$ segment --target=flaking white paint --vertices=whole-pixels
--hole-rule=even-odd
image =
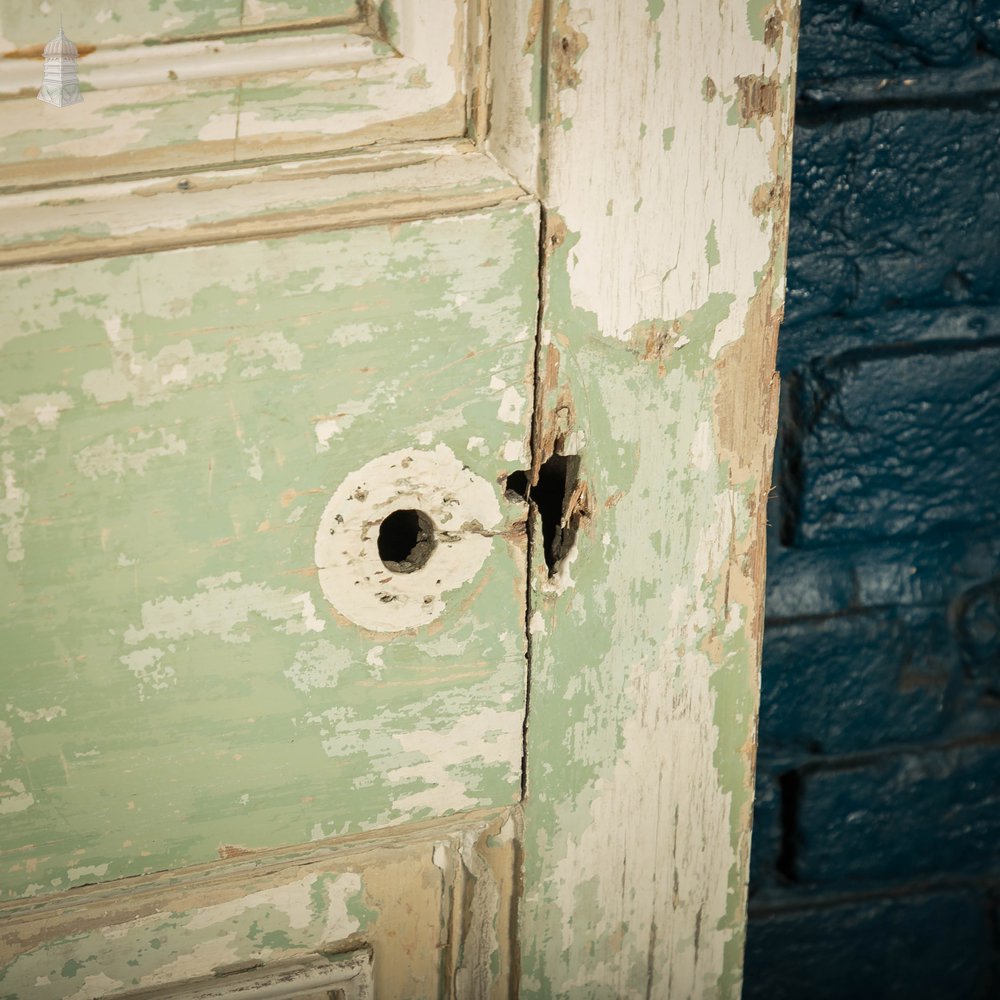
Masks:
[[[184,339],[161,349],[151,357],[136,349],[134,332],[125,326],[121,315],[110,315],[104,321],[111,357],[111,367],[92,370],[84,374],[81,383],[84,391],[100,404],[129,401],[138,406],[147,406],[168,398],[176,392],[202,382],[214,382],[223,378],[231,361],[245,363],[241,373],[244,377],[255,377],[267,370],[297,371],[302,365],[302,351],[278,332],[235,338],[227,351],[197,351],[190,339]]]
[[[734,127],[730,122],[738,75],[769,74],[778,68],[778,54],[753,41],[745,26],[742,4],[684,6],[658,21],[640,15],[610,18],[581,6],[574,10],[574,25],[588,41],[574,68],[588,85],[564,88],[558,95],[561,119],[587,123],[586,128],[551,128],[549,162],[572,164],[587,161],[587,170],[554,171],[550,190],[568,229],[580,237],[568,265],[574,304],[595,314],[602,335],[627,341],[636,325],[654,318],[681,318],[702,306],[714,292],[736,296],[729,318],[718,327],[709,351],[711,357],[743,334],[742,318],[755,291],[754,272],[767,268],[771,253],[770,234],[748,208],[754,189],[773,180],[773,167],[760,152],[773,142],[753,128]],[[661,32],[662,59],[672,67],[670,52],[698,52],[698,72],[663,71],[650,60],[655,33]],[[705,234],[719,217],[728,220],[718,231],[720,265],[708,268],[704,250]],[[697,142],[710,145],[712,163],[740,163],[740,173],[705,167],[705,162],[683,152]],[[640,204],[649,224],[637,224],[633,212],[605,212],[608,191],[626,205]],[[706,75],[718,84],[714,97],[706,103],[702,85]],[[600,156],[583,149],[593,135],[601,135]],[[665,154],[662,137],[664,129],[674,129],[674,144]],[[605,57],[610,50],[620,54],[623,61]],[[623,64],[635,69],[623,74]]]
[[[74,457],[74,464],[82,474],[93,480],[108,475],[120,480],[130,473],[144,475],[148,465],[152,460],[185,455],[187,451],[186,441],[164,428],[148,431],[137,430],[124,436],[124,442],[112,434],[95,444],[84,447]]]
[[[351,654],[348,650],[337,646],[325,639],[321,639],[311,643],[305,643],[297,650],[292,667],[283,672],[297,690],[306,692],[322,688],[335,688],[342,672],[350,668],[353,662]]]
[[[199,634],[213,636],[227,643],[250,643],[258,619],[271,623],[270,627],[289,634],[305,634],[323,631],[325,624],[318,616],[310,594],[268,587],[261,584],[244,584],[240,573],[232,572],[219,577],[198,580],[199,592],[188,598],[164,597],[142,603],[139,625],[130,625],[121,635],[126,647],[141,647],[121,655],[120,660],[135,676],[141,701],[152,691],[163,691],[176,684],[177,670],[168,661],[177,650],[173,642]]]
[[[426,786],[420,791],[400,796],[395,802],[395,807],[413,815],[436,815],[448,809],[475,807],[478,802],[466,793],[465,773],[473,762],[478,766],[503,765],[520,752],[522,711],[499,711],[493,708],[484,708],[459,720],[452,727],[439,729],[423,728],[399,733],[398,741],[404,753],[419,756],[423,760],[388,771],[386,777],[394,785],[404,786],[419,781]]]

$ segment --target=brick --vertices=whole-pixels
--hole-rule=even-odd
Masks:
[[[937,530],[969,530],[1000,524],[1000,374],[1000,346],[973,350],[942,348],[934,351],[911,353],[895,352],[856,359],[844,355],[837,363],[811,369],[802,383],[797,480],[791,482],[783,475],[782,490],[793,523],[784,530],[785,540],[801,546],[834,545],[927,535]],[[783,429],[782,448],[788,453],[788,434]]]
[[[888,744],[918,741],[936,737],[946,725],[945,698],[948,686],[958,671],[959,655],[943,611],[917,608],[874,611],[818,621],[803,621],[766,628],[764,639],[759,739],[762,753],[798,751],[804,754],[841,754],[865,751]]]
[[[991,1000],[996,996],[991,963],[991,923],[988,897],[977,892],[940,892],[934,894],[881,899],[783,912],[758,913],[751,908],[748,928],[743,997],[748,1000],[842,1000],[855,997],[861,1000]]]
[[[926,68],[917,71],[906,69],[898,70],[895,75],[866,75],[807,81],[796,89],[796,116],[799,124],[814,124],[851,114],[861,114],[879,107],[885,108],[902,105],[918,112],[932,104],[957,107],[974,107],[1000,88],[1000,58],[978,58],[960,67]]]
[[[980,46],[986,51],[995,56],[1000,55],[1000,0],[979,0],[973,4],[976,31]]]
[[[800,80],[827,79],[858,74],[885,74],[907,69],[917,71],[928,65],[959,65],[974,58],[976,42],[989,30],[987,17],[977,18],[972,0],[863,0],[857,3],[846,0],[803,0],[798,72]]]
[[[973,680],[979,683],[996,698],[1000,699],[1000,576],[964,591],[955,602],[953,608],[954,629],[964,671]]]
[[[897,309],[859,318],[819,317],[796,325],[783,325],[779,335],[777,369],[786,376],[810,364],[834,357],[849,351],[922,343],[931,346],[938,344],[972,345],[992,340],[1000,342],[1000,307],[962,307],[916,310]]]
[[[759,766],[754,787],[754,804],[749,877],[749,891],[752,898],[760,889],[774,882],[777,874],[776,867],[781,852],[782,840],[781,796],[778,774]]]
[[[968,530],[947,529],[917,538],[880,541],[871,539],[826,549],[801,550],[781,547],[775,538],[768,552],[767,590],[765,609],[769,625],[801,617],[815,617],[889,606],[944,605],[959,600],[965,591],[979,587],[1000,575],[1000,531],[979,527]],[[776,534],[780,511],[770,514],[772,533]]]
[[[803,769],[796,808],[798,837],[793,871],[800,882],[815,885],[856,885],[884,881],[909,881],[950,872],[980,875],[984,872],[1000,873],[1000,744],[983,744],[887,755],[863,765]]]
[[[889,307],[915,308],[993,303],[1000,300],[1000,260],[996,252],[996,234],[1000,227],[1000,170],[996,152],[1000,142],[1000,95],[982,96],[974,109],[941,107],[884,109],[819,123],[796,122],[785,322],[792,324],[830,313],[859,317]]]

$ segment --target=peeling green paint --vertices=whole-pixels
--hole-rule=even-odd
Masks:
[[[411,636],[369,635],[333,616],[314,575],[313,546],[322,509],[344,475],[382,453],[444,444],[494,487],[507,525],[524,517],[521,506],[503,499],[498,474],[525,466],[536,299],[536,211],[518,205],[447,219],[3,272],[0,285],[21,318],[20,330],[5,335],[0,380],[0,434],[7,489],[0,497],[0,589],[9,596],[4,645],[20,652],[6,674],[3,720],[11,740],[0,764],[0,789],[9,792],[0,841],[5,896],[27,895],[211,860],[223,844],[242,849],[278,846],[517,799],[524,690],[523,579],[517,540],[493,539],[496,559],[451,598],[438,624]]]
[[[716,233],[715,223],[713,222],[706,236],[706,250],[705,248],[706,259],[710,269],[718,265],[721,259]]]
[[[673,143],[676,130],[675,126],[662,129],[662,141],[664,152],[669,151]]]
[[[774,0],[746,0],[746,18],[752,39],[762,43],[765,39],[766,15],[774,6]]]
[[[46,43],[58,31],[61,15],[66,33],[78,45],[122,44],[131,41],[156,42],[160,37],[179,38],[236,30],[241,27],[273,25],[318,17],[348,21],[359,18],[356,0],[256,0],[251,5],[239,0],[214,0],[209,6],[199,0],[168,0],[126,5],[105,12],[97,11],[89,4],[63,3],[59,7],[2,0],[0,4],[0,21],[3,38],[13,49]]]
[[[371,926],[351,912],[365,893],[358,874],[308,874],[282,886],[195,908],[188,903],[168,913],[160,911],[111,928],[106,935],[98,929],[85,929],[25,951],[0,970],[0,996],[11,986],[18,1000],[54,1000],[82,990],[89,996],[102,995],[110,989],[146,987],[184,977],[184,965],[208,961],[216,967],[271,960],[296,951],[314,951],[321,941],[335,942]]]

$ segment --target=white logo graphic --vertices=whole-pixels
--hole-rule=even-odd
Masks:
[[[45,46],[44,53],[45,62],[43,83],[37,94],[38,99],[55,106],[60,107],[82,102],[77,73],[78,50],[72,41],[67,38],[60,23],[59,34]]]

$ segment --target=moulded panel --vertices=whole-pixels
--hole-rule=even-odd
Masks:
[[[0,51],[27,50],[26,55],[47,42],[58,30],[61,18],[66,32],[83,50],[144,40],[198,36],[314,19],[350,21],[359,17],[356,0],[212,0],[211,4],[198,0],[144,0],[104,5],[78,0],[62,0],[58,3],[25,3],[20,0],[0,0]]]
[[[4,897],[28,895],[518,800],[525,682],[524,506],[504,497],[504,476],[527,461],[537,286],[537,209],[519,203],[454,217],[0,272],[8,319],[0,331],[0,584],[4,687],[0,710],[0,868]],[[395,508],[424,509],[433,520],[436,546],[424,568],[410,574],[387,568],[377,546],[381,520]],[[330,556],[329,535],[344,504],[366,508]],[[381,618],[356,613],[359,592]],[[345,551],[343,575],[328,572]]]

